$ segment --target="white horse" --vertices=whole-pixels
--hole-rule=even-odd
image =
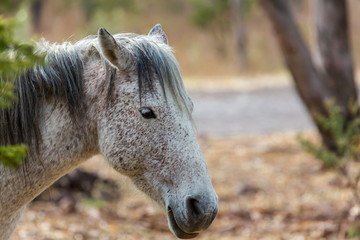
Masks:
[[[160,25],[155,25],[147,35],[126,34],[110,35],[104,28],[100,28],[97,36],[90,36],[74,44],[64,43],[60,45],[44,43],[38,44],[39,51],[46,53],[46,65],[28,71],[17,79],[16,84],[17,99],[9,109],[0,109],[0,145],[24,143],[29,146],[28,157],[23,165],[15,169],[6,168],[0,164],[0,240],[9,239],[25,205],[60,177],[64,175],[94,154],[102,154],[114,169],[130,178],[137,187],[161,205],[166,212],[170,230],[179,238],[193,238],[210,225],[218,211],[217,196],[212,186],[204,159],[197,142],[191,116],[193,105],[184,88],[178,66],[165,34]]]

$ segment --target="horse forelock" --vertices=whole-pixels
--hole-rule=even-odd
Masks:
[[[156,42],[153,37],[145,35],[139,35],[131,33],[126,33],[114,35],[114,38],[130,52],[130,56],[134,59],[128,62],[133,62],[136,67],[138,81],[138,85],[140,101],[141,103],[144,96],[149,93],[156,93],[155,83],[159,83],[166,100],[166,89],[168,89],[173,96],[177,104],[190,115],[191,103],[183,84],[179,66],[173,52],[172,48],[166,44]],[[107,86],[113,86],[112,82],[114,79],[113,75],[115,71],[99,53],[99,45],[96,36],[90,36],[76,43],[84,49],[85,58],[102,58],[110,77],[110,84]],[[111,92],[111,89],[107,92]]]

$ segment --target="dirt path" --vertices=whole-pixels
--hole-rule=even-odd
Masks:
[[[313,125],[305,109],[295,91],[291,86],[284,86],[283,87],[265,88],[260,88],[255,90],[239,91],[222,91],[218,92],[210,91],[191,91],[190,94],[195,104],[194,114],[193,114],[198,131],[200,135],[212,135],[229,136],[247,134],[265,134],[282,131],[294,131],[311,129]]]

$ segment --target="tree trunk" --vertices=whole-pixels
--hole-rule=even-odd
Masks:
[[[32,29],[33,33],[39,36],[41,36],[50,41],[62,41],[79,32],[86,22],[86,18],[85,13],[79,0],[73,1],[53,0],[49,1],[41,0],[32,0],[30,7],[30,13],[31,17]]]
[[[44,1],[45,0],[35,0],[31,3],[30,8],[30,12],[32,27],[32,32],[37,34],[41,34],[41,17],[43,9]]]
[[[357,101],[357,91],[354,79],[353,61],[349,43],[348,32],[347,9],[345,0],[318,0],[314,2],[315,4],[315,10],[316,14],[315,19],[317,45],[317,49],[319,53],[320,60],[318,68],[325,76],[325,84],[331,88],[335,99],[338,105],[345,109],[347,108],[349,103]]]
[[[302,37],[286,0],[259,0],[262,6],[271,21],[281,48],[286,63],[294,79],[296,88],[301,98],[308,109],[315,123],[318,128],[325,146],[330,150],[337,151],[334,137],[317,121],[318,115],[327,116],[328,113],[326,103],[329,99],[334,99],[337,105],[343,109],[343,115],[350,121],[353,117],[349,109],[350,100],[357,101],[356,89],[353,74],[352,60],[348,43],[346,12],[346,3],[342,0],[316,0],[317,5],[318,17],[316,21],[319,50],[322,68],[315,67],[311,54]]]
[[[232,28],[233,36],[237,52],[237,53],[240,69],[246,69],[248,66],[248,59],[247,42],[246,27],[244,14],[245,12],[245,8],[244,10],[246,0],[230,0],[229,5],[230,3],[230,12]]]

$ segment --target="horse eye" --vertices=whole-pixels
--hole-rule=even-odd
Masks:
[[[152,109],[147,107],[141,107],[143,108],[139,108],[141,109],[139,110],[142,116],[146,119],[155,119],[156,117],[156,116]]]

